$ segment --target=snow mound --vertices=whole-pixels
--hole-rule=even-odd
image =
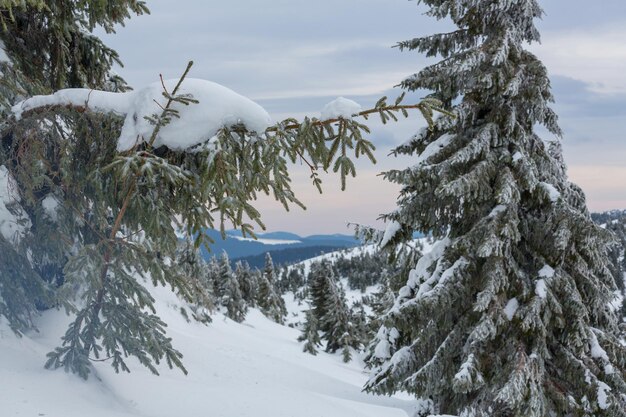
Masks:
[[[162,145],[174,150],[183,150],[208,141],[222,128],[240,124],[244,125],[249,131],[261,134],[272,124],[271,117],[261,106],[249,99],[219,84],[200,79],[186,78],[182,83],[177,93],[187,95],[200,103],[187,105],[175,103],[170,107],[179,112],[179,118],[173,118],[171,122],[161,129],[154,143],[157,147]],[[151,138],[154,127],[145,117],[160,115],[168,100],[163,94],[163,85],[171,93],[180,79],[172,79],[152,84],[144,88],[132,92],[116,93],[85,89],[65,89],[48,96],[35,96],[19,103],[12,108],[13,112],[18,119],[27,111],[41,107],[55,105],[83,106],[97,112],[111,112],[126,116],[117,147],[119,151],[125,151]]]
[[[362,111],[362,106],[352,100],[340,97],[336,99],[325,105],[321,113],[321,120],[323,121],[341,118],[347,119],[351,119],[355,115]]]

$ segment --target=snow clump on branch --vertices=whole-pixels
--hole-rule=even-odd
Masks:
[[[165,146],[173,150],[184,150],[203,143],[213,137],[220,129],[242,124],[249,132],[263,133],[273,122],[265,109],[251,100],[217,83],[199,79],[185,78],[176,95],[185,95],[198,101],[198,104],[185,105],[177,102],[172,103],[171,108],[177,111],[179,117],[173,117],[170,123],[160,129],[154,143],[154,147]],[[60,90],[51,95],[35,96],[17,104],[12,109],[17,119],[21,118],[24,112],[42,107],[58,105],[84,107],[92,111],[106,113],[111,112],[126,116],[117,147],[118,151],[126,151],[149,139],[155,127],[146,117],[160,114],[166,106],[168,99],[163,95],[164,87],[170,93],[179,81],[177,78],[154,83],[144,88],[132,92],[118,93],[78,88]]]
[[[336,119],[341,118],[348,119],[352,119],[352,117],[362,111],[362,106],[352,100],[343,97],[339,97],[325,105],[321,113],[321,118],[320,120],[324,121]]]

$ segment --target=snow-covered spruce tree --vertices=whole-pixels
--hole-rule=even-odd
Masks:
[[[256,301],[258,306],[263,314],[277,323],[282,324],[287,314],[285,303],[277,287],[276,271],[270,254],[266,253],[264,268],[258,282],[258,289]]]
[[[386,216],[404,232],[431,232],[440,241],[420,259],[385,318],[374,345],[373,374],[365,389],[387,394],[401,390],[434,400],[438,413],[474,417],[626,416],[626,350],[618,335],[618,320],[611,306],[615,284],[609,270],[606,249],[609,235],[590,220],[582,191],[567,180],[559,142],[547,143],[534,132],[538,124],[560,137],[556,114],[549,108],[552,96],[545,66],[523,46],[540,40],[534,21],[543,15],[537,0],[422,0],[429,8],[427,14],[438,19],[449,17],[458,28],[449,33],[423,37],[400,43],[399,47],[444,58],[401,83],[405,89],[430,89],[437,98],[454,105],[455,119],[440,119],[396,150],[398,154],[416,155],[412,167],[385,173],[387,179],[403,186],[396,211]]]
[[[354,324],[350,309],[348,308],[344,290],[332,280],[334,285],[329,286],[324,308],[326,313],[319,319],[322,332],[322,339],[326,340],[326,346],[325,350],[332,353],[341,349],[344,362],[349,362],[352,357],[350,349],[360,349],[362,346],[362,342],[359,338],[358,331]]]
[[[322,333],[321,338],[326,341],[325,351],[333,353],[341,349],[345,363],[351,360],[350,348],[357,349],[361,348],[362,342],[359,338],[359,333],[353,322],[353,318],[348,307],[344,291],[336,282],[331,262],[326,261],[311,264],[311,270],[308,280],[311,309],[310,310],[312,318],[318,322],[317,327]],[[304,323],[306,328],[308,323]]]
[[[219,271],[217,279],[218,285],[220,289],[219,294],[221,305],[226,308],[226,316],[237,322],[242,322],[245,318],[247,311],[247,306],[244,300],[237,280],[231,268],[229,257],[226,252],[223,252],[219,262]]]
[[[248,307],[256,307],[256,294],[258,290],[258,281],[257,276],[246,261],[237,261],[235,267],[234,273],[240,289],[242,297]]]
[[[304,265],[300,263],[289,267],[283,267],[280,274],[280,278],[278,284],[279,290],[283,293],[290,291],[295,294],[298,290],[305,285]]]
[[[301,342],[306,342],[303,347],[303,351],[309,353],[313,355],[317,355],[317,348],[322,345],[321,340],[319,333],[319,322],[317,318],[311,309],[305,311],[305,320],[304,325],[302,329],[302,333],[297,340]]]
[[[307,279],[308,295],[310,299],[311,309],[318,320],[326,314],[327,299],[330,292],[330,287],[336,285],[334,281],[334,273],[331,262],[325,260],[312,263],[310,267],[310,271]]]
[[[31,141],[34,135],[19,136],[9,127],[10,107],[25,96],[50,93],[55,88],[88,86],[93,88],[125,90],[125,82],[109,72],[113,63],[118,61],[118,55],[90,33],[94,28],[99,27],[111,32],[116,24],[122,24],[132,13],[141,14],[148,12],[143,2],[134,0],[116,0],[107,2],[106,6],[99,2],[77,2],[65,0],[46,1],[38,0],[0,0],[0,41],[7,58],[0,60],[0,186],[0,226],[5,232],[0,237],[0,316],[6,317],[14,331],[22,331],[34,327],[33,319],[38,309],[55,304],[57,296],[53,290],[64,280],[63,269],[67,261],[67,254],[81,236],[89,236],[91,232],[84,230],[69,239],[60,239],[53,221],[62,216],[53,210],[62,196],[58,173],[64,168],[57,157],[63,152],[63,146],[50,135],[45,139],[46,143]],[[110,122],[93,121],[107,131]],[[78,152],[70,151],[70,158],[76,156]],[[62,123],[61,114],[55,123]]]
[[[209,266],[201,256],[199,251],[193,244],[193,242],[187,240],[179,243],[177,252],[173,262],[178,274],[182,275],[183,279],[189,283],[190,293],[189,307],[192,311],[191,315],[193,319],[203,323],[207,323],[211,322],[211,318],[210,313],[214,310],[217,303],[213,288],[213,279]],[[180,312],[187,317],[188,315],[185,309]]]

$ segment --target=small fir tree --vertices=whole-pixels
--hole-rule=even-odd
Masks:
[[[229,258],[226,252],[223,252],[219,262],[218,285],[220,289],[220,304],[226,308],[226,316],[235,321],[240,322],[244,321],[247,310],[247,306],[240,291],[239,284],[231,268]]]
[[[174,262],[175,267],[186,282],[188,282],[190,291],[189,297],[190,301],[189,306],[192,312],[192,318],[205,324],[211,322],[211,313],[215,308],[217,304],[213,290],[213,285],[208,266],[200,254],[191,241],[187,240],[180,243]],[[188,315],[184,311],[183,315]]]
[[[258,276],[250,268],[247,262],[238,261],[235,266],[235,276],[240,288],[243,300],[250,307],[256,307],[256,294],[258,290]]]
[[[359,338],[358,330],[353,323],[353,318],[347,304],[344,291],[335,281],[333,269],[331,263],[327,261],[312,264],[310,274],[308,279],[311,308],[311,313],[318,322],[319,329],[322,333],[322,339],[326,341],[326,351],[333,353],[341,349],[345,362],[351,361],[350,348],[357,349],[361,347],[362,342]]]
[[[301,342],[306,342],[303,347],[303,351],[309,353],[313,355],[317,355],[317,348],[322,345],[319,333],[319,325],[318,320],[315,315],[311,309],[310,309],[305,312],[305,319],[304,326],[302,330],[302,334],[296,339]]]
[[[265,316],[282,325],[287,314],[285,303],[276,286],[276,273],[271,256],[268,252],[266,255],[265,264],[262,274],[259,280],[259,284],[257,296],[257,304]]]
[[[350,348],[356,349],[360,349],[362,344],[358,337],[357,330],[353,322],[353,318],[347,304],[344,291],[332,279],[327,282],[334,285],[329,286],[324,308],[325,313],[320,319],[320,327],[323,333],[322,337],[326,342],[326,351],[333,353],[341,349],[344,362],[349,362],[351,358]]]

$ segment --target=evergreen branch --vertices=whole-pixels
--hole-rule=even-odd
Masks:
[[[108,244],[103,256],[103,264],[99,276],[100,286],[97,291],[96,295],[95,302],[92,308],[92,321],[96,322],[102,308],[104,297],[106,293],[106,283],[112,255],[112,246]],[[136,173],[132,178],[124,198],[119,212],[116,217],[112,228],[110,232],[108,242],[113,242],[122,225],[122,221],[134,196],[140,174]],[[173,95],[177,92],[180,86],[187,75],[194,61],[190,61],[173,91]],[[164,125],[160,120],[155,127],[149,143],[149,149],[151,148],[162,125]],[[171,95],[161,115],[160,119],[166,118],[171,106],[174,101],[174,96]],[[93,347],[89,340],[83,348],[87,356]],[[147,152],[141,152],[141,156],[152,155]],[[166,95],[168,90],[165,90]]]
[[[162,112],[158,122],[155,127],[149,141],[148,141],[150,149],[155,141],[161,128],[164,124],[163,122],[168,116],[171,110],[172,105],[175,100],[175,96],[179,89],[182,83],[188,74],[190,70],[193,65],[193,61],[189,61],[186,68],[171,94],[168,93],[162,78],[161,79],[164,90],[164,95],[169,98],[165,107]]]
[[[367,119],[368,116],[375,113],[386,112],[401,112],[404,110],[421,110],[425,108],[429,108],[450,117],[456,117],[454,113],[444,110],[442,107],[436,106],[426,102],[408,105],[390,105],[382,107],[376,107],[362,111],[351,116],[354,117],[362,117]],[[310,123],[310,126],[326,126],[341,122],[344,118],[332,118],[334,119],[320,120],[315,120]],[[303,125],[300,123],[292,123],[281,128],[284,130],[293,130],[298,129]],[[266,132],[277,132],[279,128],[275,126],[266,129]]]

